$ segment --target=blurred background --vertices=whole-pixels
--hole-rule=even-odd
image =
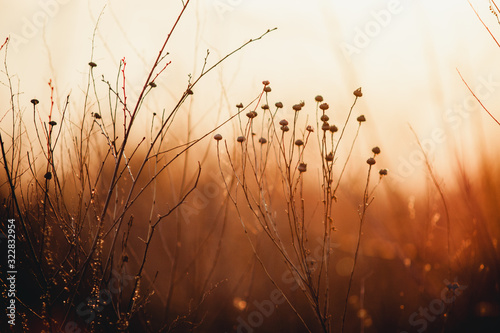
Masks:
[[[308,1],[192,0],[167,47],[169,66],[157,80],[158,88],[151,92],[140,116],[144,127],[150,126],[152,114],[172,106],[186,88],[191,74],[194,78],[201,72],[208,49],[209,66],[250,39],[258,37],[269,29],[278,28],[230,57],[198,84],[190,101],[182,108],[181,126],[175,129],[174,142],[200,136],[235,113],[237,103],[249,103],[261,92],[263,79],[271,81],[270,105],[280,100],[285,106],[279,118],[292,118],[291,106],[303,100],[306,104],[300,117],[314,116],[314,97],[320,93],[329,104],[331,116],[341,125],[353,101],[353,91],[362,86],[363,95],[354,111],[367,117],[352,155],[353,167],[347,171],[343,197],[339,199],[337,227],[340,231],[335,248],[336,283],[334,313],[341,313],[357,233],[357,209],[363,190],[363,179],[356,178],[374,145],[383,149],[376,165],[390,170],[379,189],[365,230],[359,271],[350,303],[349,331],[384,332],[413,332],[425,326],[411,315],[430,305],[455,276],[464,294],[457,297],[456,310],[448,319],[437,309],[422,331],[435,332],[444,322],[449,332],[492,332],[500,317],[498,243],[500,219],[499,190],[500,128],[473,98],[457,71],[495,117],[500,119],[500,50],[467,1],[444,0]],[[89,60],[96,62],[96,78],[115,81],[121,59],[125,58],[128,98],[134,102],[162,45],[183,4],[179,1],[28,0],[21,2],[0,0],[0,42],[10,36],[7,58],[8,72],[19,91],[20,104],[31,118],[31,98],[40,99],[41,111],[47,113],[50,100],[49,79],[55,88],[55,103],[59,111],[70,93],[70,113],[76,114],[85,100]],[[176,270],[176,296],[172,301],[170,319],[188,311],[191,299],[207,297],[205,315],[189,319],[202,322],[199,331],[234,331],[255,309],[255,304],[267,299],[274,288],[254,259],[235,214],[220,188],[213,197],[205,195],[188,214],[190,222],[179,239],[179,224],[164,226],[154,248],[157,254],[148,264],[150,283],[158,267],[160,281],[172,280],[171,267],[161,267],[165,254],[171,259],[172,243],[183,241],[182,266]],[[452,264],[454,276],[450,278],[447,267],[445,211],[410,126],[419,138],[448,201],[452,227]],[[187,162],[205,161],[200,191],[221,182],[216,160],[204,155],[215,150],[214,141],[206,139],[187,158]],[[300,322],[285,304],[254,331],[263,332],[301,332]],[[488,1],[470,1],[492,34],[500,37],[500,25]],[[0,89],[2,131],[9,129],[9,89]],[[163,296],[171,284],[158,282],[153,304],[166,305]],[[238,132],[237,124],[231,122],[217,131],[230,141]],[[168,315],[159,311],[143,321],[150,321]],[[318,184],[314,183],[308,188],[314,201]],[[213,258],[218,258],[215,269],[205,263]],[[136,215],[150,214],[142,208],[137,208]],[[175,176],[168,176],[164,184],[175,182]],[[104,90],[97,95],[104,98],[108,92],[101,81]],[[181,210],[174,219],[186,220]],[[279,277],[282,271],[277,267],[272,272]],[[260,249],[265,251],[270,245],[263,242]],[[272,255],[265,262],[275,265]],[[214,304],[223,304],[213,312]]]

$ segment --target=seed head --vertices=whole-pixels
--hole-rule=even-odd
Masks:
[[[271,92],[271,87],[269,86],[265,86],[264,88],[264,92],[268,93]]]
[[[49,124],[49,125],[54,126],[58,124],[54,121],[50,121]]]
[[[319,107],[320,109],[324,111],[328,109],[329,109],[329,107],[328,103],[322,103]]]
[[[93,117],[96,119],[101,119],[101,115],[98,113],[93,113]]]
[[[380,169],[379,172],[380,176],[386,176],[388,174],[388,170],[386,169]]]
[[[32,99],[31,102],[34,106],[35,105],[39,104],[39,101],[36,99]]]
[[[240,103],[235,106],[238,108],[243,108],[243,104],[241,103]]]
[[[257,116],[257,112],[253,111],[251,111],[246,114],[248,118],[252,119],[256,117]]]
[[[359,115],[361,116],[357,117],[357,121],[360,123],[365,122],[366,120],[365,116],[363,115]]]
[[[373,148],[372,151],[375,155],[381,154],[380,153],[381,151],[379,147],[377,146]]]
[[[245,141],[245,137],[244,136],[240,136],[237,138],[237,142],[241,143]]]
[[[299,146],[299,147],[305,144],[304,143],[301,139],[299,139],[295,141],[295,145]]]
[[[305,102],[303,101],[302,101],[298,104],[302,107],[306,106],[305,105]]]
[[[352,93],[357,97],[362,97],[361,87],[357,89]]]
[[[222,140],[222,138],[223,138],[221,134],[215,134],[214,137],[215,140],[218,141]]]
[[[300,104],[294,104],[296,105],[292,105],[294,106],[292,107],[294,111],[300,111],[302,107],[302,105]]]
[[[91,61],[91,62],[88,63],[88,65],[92,68],[96,67],[98,65],[96,63]]]
[[[153,88],[157,87],[157,84],[156,83],[152,81],[152,82],[149,83],[149,85],[152,89]]]
[[[49,172],[47,172],[44,176],[45,179],[50,180],[52,178],[52,174],[49,170]]]
[[[285,125],[283,126],[281,126],[281,130],[284,132],[288,132],[289,131],[289,127]]]
[[[270,84],[271,83],[267,80],[263,80],[265,81],[262,81],[262,84],[266,86]]]
[[[310,125],[309,124],[306,128],[307,131],[310,132],[314,132],[314,128]]]
[[[300,163],[298,167],[299,172],[306,172],[307,170],[307,164],[305,163]]]
[[[333,154],[331,151],[325,158],[325,160],[329,162],[333,161]]]
[[[269,108],[270,107],[266,104],[265,104],[260,107],[264,110],[268,110]]]
[[[275,106],[278,108],[283,108],[283,103],[282,102],[278,102],[274,104],[276,105]]]
[[[324,131],[328,131],[330,128],[330,126],[328,122],[323,122],[322,129]]]
[[[285,126],[288,125],[288,121],[286,119],[282,119],[279,123],[281,126]]]
[[[264,144],[268,143],[267,142],[267,140],[263,137],[262,136],[259,140],[259,143]]]
[[[322,102],[323,101],[323,97],[321,95],[317,95],[315,98],[315,101],[318,102]]]
[[[192,95],[193,93],[193,92],[189,87],[186,91],[186,92],[188,95]]]
[[[329,120],[329,116],[325,114],[323,114],[320,119],[322,120],[320,121],[327,122]]]
[[[372,157],[370,157],[366,162],[370,165],[374,165],[376,162],[374,158]]]
[[[329,131],[330,129],[330,132],[334,133],[338,131],[338,129],[336,125],[331,125]]]

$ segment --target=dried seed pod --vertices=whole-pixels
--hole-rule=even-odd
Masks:
[[[214,137],[214,139],[218,141],[222,140],[222,138],[223,138],[221,134],[215,134]]]
[[[288,132],[289,131],[289,127],[285,125],[283,126],[281,126],[281,130],[284,132]]]
[[[152,89],[153,88],[157,87],[157,84],[153,81],[149,83],[149,85]]]
[[[363,115],[359,115],[361,116],[357,117],[357,121],[361,123],[361,122],[365,122],[366,120],[365,116]]]
[[[374,158],[372,157],[370,157],[366,162],[370,165],[374,165],[376,162]]]
[[[266,86],[270,84],[270,81],[266,80],[265,80],[261,82],[263,83],[262,84]]]
[[[52,174],[49,170],[49,172],[47,172],[44,176],[45,179],[50,180],[52,178]]]
[[[386,169],[380,169],[379,172],[380,176],[386,176],[388,174],[388,170]]]
[[[282,102],[278,102],[274,104],[276,105],[275,106],[278,108],[283,108],[283,103]]]
[[[237,141],[237,142],[241,143],[245,141],[245,137],[243,136],[238,136]]]
[[[253,111],[251,111],[246,114],[248,118],[252,119],[256,117],[257,116],[257,112]]]
[[[192,95],[193,93],[193,92],[189,87],[186,91],[186,92],[188,95]]]
[[[362,97],[361,87],[357,89],[352,93],[357,97]]]
[[[378,146],[377,146],[373,148],[372,151],[375,155],[376,155],[380,154],[381,150]]]
[[[31,102],[34,106],[35,105],[39,104],[39,101],[36,99],[32,99]]]
[[[310,125],[309,124],[306,128],[307,131],[310,132],[314,132],[314,128]]]
[[[96,119],[101,119],[101,115],[98,113],[93,113],[93,117]]]
[[[58,124],[54,121],[50,121],[49,124],[49,125],[54,126]]]
[[[330,132],[334,133],[338,131],[338,129],[336,125],[331,125],[329,131],[330,129]]]
[[[241,103],[240,103],[235,106],[238,108],[243,108],[243,104]]]
[[[322,102],[323,101],[323,97],[321,95],[317,95],[315,98],[315,101],[318,102]]]
[[[328,131],[330,128],[330,126],[328,122],[323,122],[322,129],[324,131]]]
[[[320,121],[327,122],[329,120],[329,116],[325,114],[323,114],[320,119],[322,120]]]
[[[292,106],[292,109],[297,112],[298,111],[300,111],[302,107],[300,104],[296,104]]]
[[[322,103],[319,107],[320,109],[324,111],[328,109],[329,109],[329,107],[328,103]]]
[[[299,147],[305,144],[304,143],[301,139],[299,139],[295,141],[295,145],[299,146]]]
[[[98,65],[94,62],[92,61],[87,64],[92,68],[96,67]]]
[[[269,86],[265,86],[264,89],[265,92],[267,93],[271,92],[271,87]]]
[[[307,164],[305,163],[300,163],[298,167],[299,172],[306,172],[307,170]]]
[[[333,161],[333,154],[331,151],[325,158],[325,160],[329,162]]]
[[[286,119],[282,119],[279,123],[281,126],[285,126],[288,125],[288,121]]]
[[[269,108],[270,107],[266,104],[265,104],[260,107],[264,110],[268,110]]]
[[[264,144],[268,143],[267,142],[267,140],[263,137],[262,136],[259,140],[259,143]]]

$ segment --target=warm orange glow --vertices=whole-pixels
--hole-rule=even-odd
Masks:
[[[499,2],[407,0],[347,1],[244,1],[240,0],[166,1],[29,0],[20,2],[4,1],[0,15],[0,194],[0,250],[7,255],[15,237],[16,259],[0,268],[15,277],[0,281],[8,313],[24,331],[85,332],[89,331],[214,332],[442,332],[500,330],[499,252],[500,226],[500,128],[494,119],[500,119]],[[0,332],[12,329],[1,320]]]

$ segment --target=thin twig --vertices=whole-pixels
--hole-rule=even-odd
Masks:
[[[479,103],[482,107],[490,116],[499,126],[500,124],[500,123],[488,110],[483,104],[480,100],[475,94],[467,83],[458,69],[458,67],[456,70],[464,83],[473,96]]]

